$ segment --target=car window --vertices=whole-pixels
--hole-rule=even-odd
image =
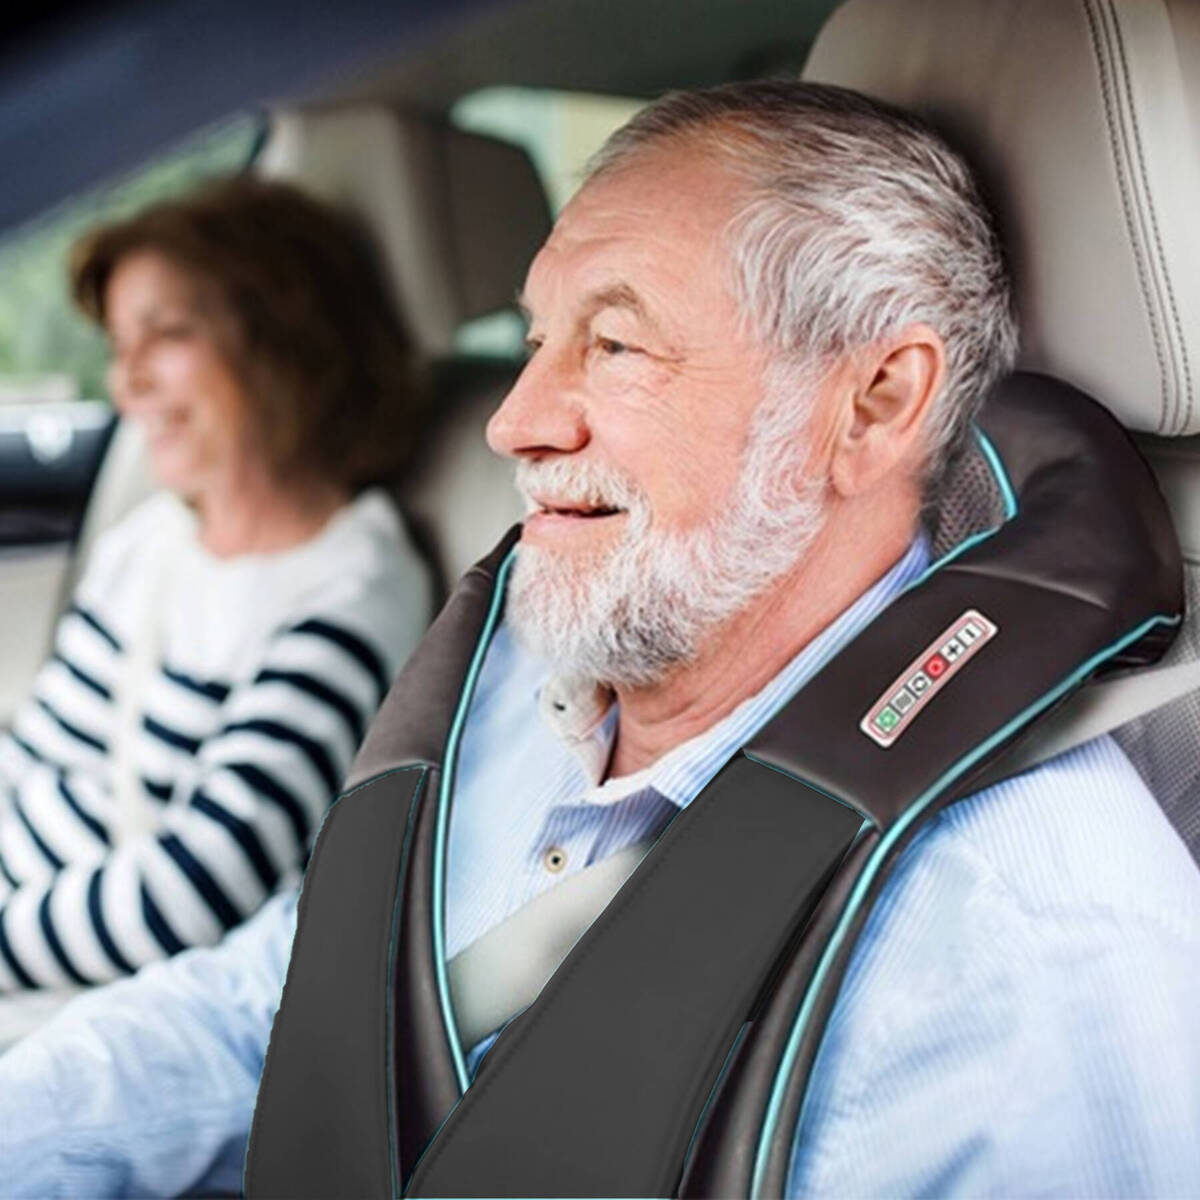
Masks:
[[[250,160],[259,143],[264,123],[260,116],[243,115],[197,134],[127,175],[61,203],[44,215],[0,238],[0,404],[93,399],[105,396],[103,377],[107,358],[102,335],[71,303],[67,284],[67,258],[72,242],[91,225],[127,215],[149,203],[183,192],[208,175],[239,169]]]
[[[609,135],[646,103],[645,99],[527,88],[497,87],[474,92],[459,99],[449,112],[452,122],[461,128],[514,142],[526,149],[541,178],[553,211],[556,215],[580,183],[587,161]],[[515,311],[506,311],[468,322],[458,332],[455,345],[459,353],[520,357],[524,333],[523,321]]]

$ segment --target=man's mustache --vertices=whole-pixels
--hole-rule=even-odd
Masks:
[[[643,490],[625,473],[615,468],[595,463],[559,458],[541,461],[521,460],[516,466],[515,483],[529,513],[540,510],[549,499],[559,506],[623,509],[635,514],[648,511],[648,500]]]

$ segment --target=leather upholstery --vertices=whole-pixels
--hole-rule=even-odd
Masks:
[[[1200,567],[1200,438],[1181,438],[1171,439],[1145,436],[1138,439],[1139,447],[1152,466],[1171,509],[1185,561],[1195,567]]]
[[[412,532],[434,566],[443,596],[491,544],[495,543],[504,531],[524,517],[524,506],[513,482],[513,463],[494,454],[485,443],[485,428],[488,420],[511,386],[517,370],[513,363],[481,360],[441,364],[434,377],[434,393],[440,402],[423,434],[419,452],[397,493]]]
[[[325,108],[278,110],[272,114],[270,137],[256,165],[263,174],[289,179],[358,213],[375,238],[394,288],[398,311],[420,349],[431,356],[451,351],[456,329],[467,320],[510,306],[529,261],[549,231],[550,217],[544,191],[529,159],[519,147],[396,111],[381,104],[357,104]]]
[[[815,44],[804,72],[807,79],[851,87],[921,114],[973,160],[1000,215],[1016,282],[1022,336],[1021,369],[1054,375],[1104,402],[1129,428],[1168,436],[1200,432],[1200,66],[1200,0],[848,0],[830,19]]]

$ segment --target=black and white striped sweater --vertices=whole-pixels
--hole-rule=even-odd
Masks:
[[[102,539],[57,632],[55,649],[0,741],[0,992],[103,982],[190,946],[212,943],[249,915],[285,880],[294,878],[392,675],[418,639],[430,616],[430,579],[387,496],[376,490],[360,496],[305,545],[280,553],[219,559],[202,550],[191,514],[171,495],[154,496]],[[117,808],[112,753],[121,680],[146,622],[155,621],[156,663],[144,680],[130,757],[150,814],[147,831],[130,836]]]

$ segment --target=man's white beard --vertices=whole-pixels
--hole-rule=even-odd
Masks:
[[[530,545],[520,546],[508,589],[506,617],[517,639],[558,671],[615,686],[646,686],[660,681],[676,667],[694,661],[703,638],[741,610],[800,562],[823,525],[824,482],[805,476],[804,400],[775,393],[759,405],[731,502],[711,523],[679,534],[654,529],[644,493],[620,471],[561,459],[519,462],[516,483],[533,509],[532,492],[586,505],[624,509],[626,528],[618,543],[596,562],[583,562]]]

